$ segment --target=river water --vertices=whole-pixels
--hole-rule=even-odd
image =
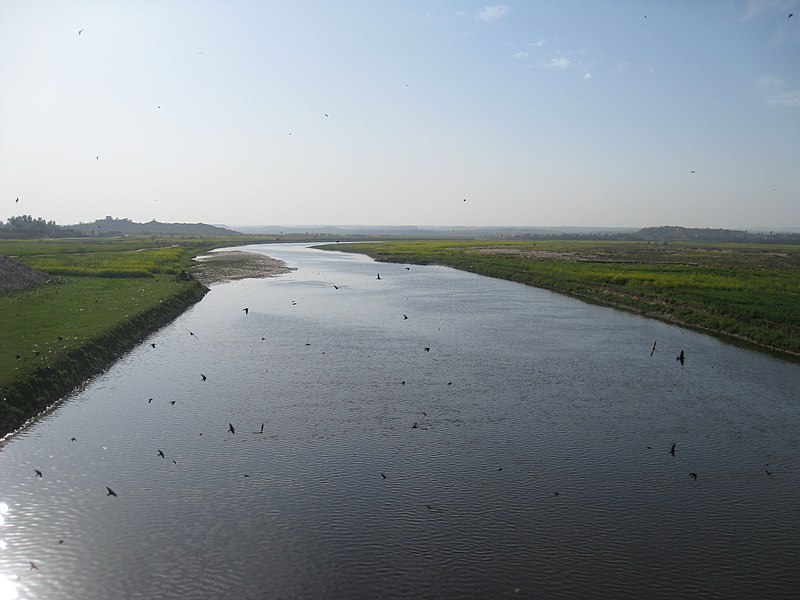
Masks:
[[[216,598],[800,598],[800,366],[655,321],[516,284],[437,267],[376,263],[362,256],[313,250],[299,244],[248,247],[283,260],[298,270],[280,277],[215,285],[205,299],[0,447],[0,598]]]

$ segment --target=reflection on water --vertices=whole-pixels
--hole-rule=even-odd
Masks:
[[[0,452],[0,499],[7,503],[0,531],[0,594],[30,598],[109,598],[530,597],[553,598],[797,597],[800,523],[798,367],[658,322],[584,304],[544,291],[436,267],[375,264],[366,258],[285,245],[260,248],[299,270],[275,279],[243,281],[214,287],[204,300],[42,419],[6,443]],[[685,365],[674,359],[684,349]]]

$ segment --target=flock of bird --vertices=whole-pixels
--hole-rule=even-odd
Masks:
[[[119,498],[118,494],[111,486],[105,486],[105,496],[109,498]],[[686,357],[683,348],[676,357],[681,366],[685,365]],[[33,471],[35,478],[40,479],[45,477],[43,470],[37,466]],[[237,435],[237,429],[233,422],[228,422],[227,433]],[[667,452],[674,458],[676,454],[677,442],[672,442]],[[414,421],[409,428],[416,430],[426,430],[418,421]],[[157,448],[155,456],[166,460],[166,455],[161,448]],[[657,346],[657,341],[654,341],[650,349],[650,357],[654,356]],[[258,431],[252,431],[253,434],[264,434],[265,423],[262,422]],[[694,471],[687,475],[695,482],[700,475]],[[250,307],[244,307],[240,310],[247,317],[250,313]],[[420,349],[425,353],[431,353],[431,346],[424,346]],[[31,560],[31,570],[39,571],[39,566]],[[187,329],[189,336],[195,339],[201,339],[192,331]],[[208,376],[204,373],[200,373],[201,382],[207,382]],[[773,475],[767,464],[764,470],[768,476]],[[410,316],[401,313],[402,321],[408,321]],[[381,471],[380,475],[383,480],[389,479],[387,474]],[[148,344],[152,349],[156,349],[157,345],[154,341]],[[333,285],[335,293],[339,291],[341,286]],[[425,506],[430,510],[439,510],[427,504]],[[76,437],[71,437],[70,442],[77,442]],[[559,496],[559,491],[555,490],[552,495]],[[377,274],[376,280],[382,280],[381,275]],[[401,380],[400,385],[406,385],[406,380]],[[146,403],[151,404],[153,400],[152,396]],[[428,413],[423,411],[422,415],[427,418]],[[504,468],[500,467],[496,469],[499,473]],[[296,306],[297,302],[292,300],[292,306]],[[169,402],[175,406],[175,399]],[[446,384],[450,386],[454,383],[450,381]],[[63,544],[64,540],[60,539],[58,543]],[[173,458],[172,463],[178,464]],[[260,340],[266,340],[263,336]],[[246,473],[243,477],[249,477]],[[651,445],[646,448],[652,449]]]

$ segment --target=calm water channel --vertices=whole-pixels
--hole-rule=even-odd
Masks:
[[[296,245],[251,246],[298,269],[287,276],[216,285],[204,300],[0,448],[0,599],[82,598],[798,598],[800,592],[800,367],[675,327],[524,286],[437,267],[378,264],[365,257],[319,251]],[[684,349],[685,366],[674,359]]]

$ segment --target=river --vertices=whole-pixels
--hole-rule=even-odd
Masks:
[[[376,263],[366,257],[286,244],[247,247],[286,261],[297,270],[277,277],[216,285],[203,300],[0,447],[0,599],[220,598],[800,598],[800,366],[671,325],[532,288],[440,267]]]

